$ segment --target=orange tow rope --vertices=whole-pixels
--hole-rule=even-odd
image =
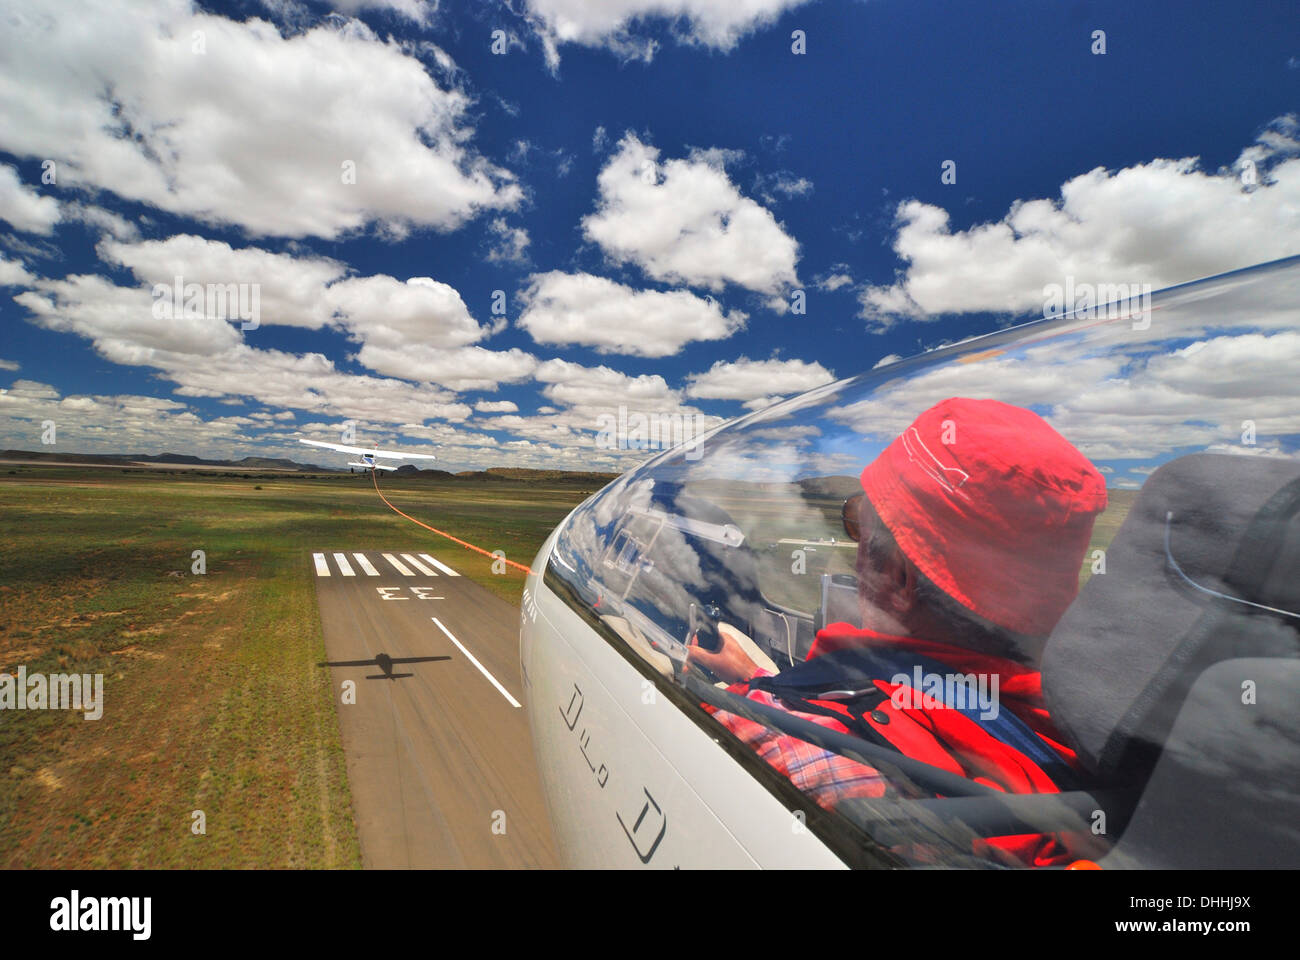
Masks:
[[[372,470],[372,477],[376,491],[382,501],[397,514],[425,529],[448,539],[462,546],[495,560],[500,559],[505,563],[529,574],[533,573],[530,567],[507,559],[503,556],[499,556],[484,549],[424,523],[406,514],[393,505],[380,490],[377,482],[378,470]]]

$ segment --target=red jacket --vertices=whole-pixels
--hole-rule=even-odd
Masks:
[[[913,704],[907,696],[892,697],[903,686],[892,684],[885,677],[874,680],[884,699],[855,716],[906,756],[994,788],[1012,793],[1059,792],[1051,777],[1030,756],[992,736],[977,722],[926,695]],[[809,659],[843,648],[877,644],[920,655],[951,668],[954,673],[998,675],[998,708],[1010,710],[1068,764],[1074,764],[1074,753],[1063,745],[1041,701],[1041,674],[1017,663],[946,644],[886,635],[837,622],[820,631],[809,654]],[[732,714],[718,711],[717,718],[781,772],[828,809],[849,796],[881,797],[890,785],[877,770]],[[989,838],[986,843],[1032,866],[1043,866],[1069,862],[1068,852],[1052,834]],[[730,691],[789,711],[769,693],[750,689],[747,682],[732,685]],[[845,733],[853,733],[849,726],[823,714],[795,712],[799,716]],[[853,715],[842,701],[808,701],[817,707],[843,715],[851,724]]]

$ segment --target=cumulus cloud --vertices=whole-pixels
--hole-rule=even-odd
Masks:
[[[235,225],[254,235],[334,237],[377,223],[387,234],[399,237],[414,226],[451,230],[481,211],[515,207],[523,193],[513,177],[472,150],[467,94],[437,84],[420,61],[395,40],[382,40],[358,20],[329,19],[315,28],[287,37],[266,20],[238,21],[197,11],[186,0],[68,0],[55,16],[37,14],[19,0],[0,0],[0,59],[22,83],[0,84],[0,149],[22,157],[59,157],[59,185],[103,190],[207,223]]]
[[[684,402],[680,393],[658,375],[630,375],[606,366],[589,367],[559,358],[539,363],[533,377],[543,385],[542,395],[552,403],[538,408],[535,416],[507,413],[474,421],[483,429],[504,432],[536,445],[527,449],[534,458],[547,449],[552,464],[561,464],[574,469],[606,469],[620,472],[654,452],[640,449],[613,449],[596,445],[597,435],[610,416],[617,419],[621,407],[626,417],[635,414],[658,418],[672,418],[700,433],[723,422]]]
[[[696,150],[689,159],[658,160],[660,151],[628,133],[599,175],[597,210],[582,221],[585,237],[599,245],[614,262],[635,264],[656,280],[721,290],[728,283],[770,295],[797,284],[798,246],[767,209],[741,194],[728,176],[720,153]]]
[[[324,296],[326,286],[347,274],[345,265],[328,258],[273,253],[254,247],[237,249],[226,243],[188,234],[178,234],[167,239],[130,243],[107,239],[100,242],[97,251],[102,261],[126,267],[141,283],[173,285],[179,276],[185,284],[258,284],[263,323],[319,330],[330,322],[335,307]]]
[[[469,417],[470,407],[434,384],[441,380],[457,389],[495,389],[497,384],[527,378],[537,361],[522,351],[494,352],[469,344],[487,334],[469,315],[455,289],[424,277],[403,283],[388,276],[350,278],[322,285],[342,267],[326,259],[299,262],[263,251],[244,251],[184,236],[170,241],[133,245],[103,241],[104,255],[146,278],[176,270],[194,282],[266,282],[267,302],[288,325],[316,327],[326,323],[344,330],[362,345],[358,359],[386,377],[346,374],[320,353],[297,354],[251,348],[225,312],[155,312],[151,286],[121,287],[97,275],[77,275],[57,280],[33,278],[15,299],[41,327],[87,337],[100,355],[115,363],[151,367],[176,384],[177,394],[239,402],[248,397],[264,405],[412,423],[435,417],[456,421]]]
[[[530,244],[530,237],[525,229],[508,225],[504,218],[496,218],[488,223],[488,232],[495,240],[486,258],[491,262],[503,262],[525,264],[528,260],[527,249]]]
[[[677,42],[730,52],[742,37],[771,23],[787,11],[803,5],[809,0],[632,0],[527,0],[527,9],[542,39],[549,64],[554,68],[559,62],[558,46],[569,43],[606,49],[627,60],[651,61],[658,47],[655,41],[637,33],[637,28],[652,20],[668,23]]]
[[[139,229],[135,224],[118,214],[99,206],[78,201],[73,201],[64,205],[62,213],[65,220],[80,222],[115,239],[125,241],[133,241],[139,238]]]
[[[329,5],[340,13],[355,15],[363,11],[387,11],[398,15],[421,27],[427,27],[432,23],[438,10],[438,0],[329,0]]]
[[[415,346],[434,347],[461,347],[481,339],[486,333],[471,316],[459,293],[450,285],[425,277],[415,277],[403,282],[385,275],[351,278],[331,285],[325,292],[325,298],[350,332],[368,345],[393,349]]]
[[[154,302],[149,290],[142,287],[120,287],[97,275],[82,274],[55,280],[36,280],[32,289],[19,294],[13,299],[29,311],[37,324],[51,330],[78,334],[91,340],[102,356],[119,363],[141,363],[157,353],[184,355],[195,358],[207,358],[231,349],[241,342],[238,330],[223,318],[203,315],[158,316],[153,309]]]
[[[824,273],[817,276],[813,281],[818,289],[827,292],[833,292],[844,287],[852,285],[853,279],[850,268],[847,264],[837,263]]]
[[[525,307],[517,323],[539,343],[592,346],[598,352],[660,357],[676,354],[687,342],[726,339],[743,326],[747,315],[735,309],[725,315],[718,302],[683,291],[639,291],[605,278],[584,273],[572,274],[555,271],[532,276],[522,296]]]
[[[420,344],[401,345],[388,347],[366,344],[359,352],[357,358],[364,366],[378,373],[419,382],[433,382],[457,391],[479,390],[494,391],[503,383],[514,383],[528,379],[539,363],[534,356],[517,348],[501,351],[495,351],[476,346],[443,349]]]
[[[800,177],[787,170],[781,170],[774,173],[756,175],[753,191],[769,205],[774,205],[782,198],[800,198],[812,195],[814,188],[812,181],[804,177]]]
[[[342,329],[367,347],[392,351],[407,348],[456,348],[477,342],[490,332],[475,321],[457,290],[449,285],[425,276],[402,281],[387,275],[349,276],[347,266],[331,258],[274,253],[254,247],[236,249],[228,244],[191,235],[176,235],[166,240],[131,243],[103,240],[97,248],[102,260],[127,267],[143,284],[173,287],[178,276],[185,284],[254,284],[259,292],[261,323],[317,329],[332,326]],[[233,311],[214,319],[235,317]]]
[[[1274,454],[1294,449],[1299,436],[1300,380],[1293,374],[1300,362],[1300,335],[1295,328],[1295,302],[1300,289],[1300,274],[1293,267],[1251,272],[1172,291],[1158,297],[1149,327],[1136,329],[1127,322],[1099,324],[1087,318],[1040,336],[1027,335],[1023,344],[967,353],[956,361],[912,368],[912,372],[879,382],[871,392],[829,414],[868,438],[887,440],[902,431],[916,414],[947,396],[987,397],[1040,411],[1053,426],[1094,462],[1139,460],[1152,467],[1172,454],[1203,450]],[[1256,442],[1242,440],[1248,428]]]
[[[36,190],[23,184],[15,167],[8,165],[0,165],[0,217],[20,231],[48,236],[61,218],[58,201],[52,197],[40,195]]]
[[[149,454],[180,450],[193,451],[200,455],[236,458],[249,455],[266,455],[259,436],[248,429],[256,425],[246,417],[201,418],[180,401],[136,395],[63,395],[49,384],[20,380],[0,391],[0,445],[20,449],[41,449],[42,422],[52,419],[58,427],[58,448],[83,452]]]
[[[780,396],[803,392],[834,380],[834,375],[819,363],[800,360],[752,360],[742,357],[732,362],[717,361],[707,372],[690,374],[685,394],[691,398],[753,401],[762,399],[764,406]]]
[[[501,401],[480,401],[474,405],[474,411],[482,413],[513,413],[517,412],[519,408],[514,402],[503,400]]]
[[[1016,201],[1002,220],[952,232],[946,210],[913,200],[899,204],[894,251],[908,264],[894,284],[867,286],[861,291],[862,317],[881,327],[902,316],[922,320],[945,314],[977,311],[1042,312],[1045,287],[1071,277],[1076,284],[1148,283],[1157,289],[1300,252],[1300,156],[1295,116],[1276,119],[1230,170],[1202,171],[1196,158],[1157,159],[1113,172],[1098,168],[1064,183],[1059,200]],[[1245,161],[1255,165],[1257,183],[1242,182]]]
[[[7,258],[0,253],[0,286],[25,286],[31,283],[34,278],[21,263]]]

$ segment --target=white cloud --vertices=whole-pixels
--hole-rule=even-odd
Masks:
[[[0,59],[11,82],[0,84],[0,148],[22,157],[57,157],[60,187],[101,189],[211,224],[233,224],[255,235],[335,237],[377,223],[391,236],[421,225],[449,231],[483,210],[514,208],[523,193],[508,173],[488,163],[469,146],[468,97],[457,89],[443,89],[397,41],[382,41],[358,20],[334,20],[287,38],[272,23],[256,19],[239,22],[194,10],[186,0],[68,0],[55,15],[36,15],[21,0],[0,0]],[[344,163],[355,163],[355,183],[344,183]]]
[[[535,379],[547,385],[542,392],[548,399],[569,406],[576,406],[602,409],[619,403],[676,405],[678,396],[660,375],[646,375],[632,376],[606,366],[590,367],[556,358],[541,363],[535,373]]]
[[[808,0],[527,0],[527,7],[546,47],[548,60],[553,66],[558,63],[558,45],[569,43],[608,49],[624,59],[652,60],[657,47],[654,41],[636,34],[636,27],[648,20],[665,21],[671,25],[677,42],[728,51],[744,36],[773,22],[786,11],[803,5]]]
[[[718,361],[706,372],[689,375],[686,395],[693,398],[755,401],[759,400],[770,401],[776,397],[802,392],[832,381],[835,377],[819,363],[795,359],[785,360],[752,360],[742,357],[733,362]]]
[[[1300,162],[1295,117],[1282,117],[1274,122],[1242,156],[1261,166],[1258,185],[1249,188],[1235,171],[1204,172],[1194,159],[1158,159],[1114,172],[1098,168],[1064,183],[1059,200],[1017,201],[1002,220],[952,232],[946,210],[914,200],[900,203],[894,250],[908,264],[896,284],[866,287],[861,293],[862,317],[884,326],[900,315],[925,320],[941,314],[976,311],[1042,312],[1045,285],[1073,283],[1147,283],[1157,289],[1300,252]]]
[[[793,197],[802,198],[810,195],[814,189],[812,181],[804,177],[799,177],[786,169],[769,174],[759,174],[755,179],[754,190],[767,204],[775,204],[780,196],[788,199]]]
[[[459,293],[450,285],[425,277],[415,277],[403,282],[384,275],[347,279],[331,285],[324,297],[340,316],[344,325],[359,339],[371,346],[397,349],[418,345],[428,347],[459,347],[476,342],[488,333],[472,318]]]
[[[339,372],[332,361],[318,353],[294,354],[276,350],[259,350],[242,345],[197,364],[189,358],[153,354],[147,361],[162,370],[166,377],[180,385],[176,392],[181,396],[246,398],[264,406],[295,409],[326,416],[389,423],[420,423],[433,418],[459,422],[469,418],[472,409],[445,390],[395,379]]]
[[[0,217],[18,230],[48,236],[61,218],[58,200],[49,196],[43,196],[21,182],[16,167],[0,164]]]
[[[65,220],[82,222],[117,240],[132,241],[138,239],[139,231],[136,225],[120,215],[102,207],[77,201],[64,204],[63,215]]]
[[[659,151],[628,133],[598,177],[599,197],[596,212],[583,219],[584,236],[600,245],[609,258],[619,263],[634,263],[656,280],[706,287],[715,291],[730,283],[763,293],[776,293],[797,283],[798,246],[767,209],[741,194],[726,174],[718,155],[696,150],[691,159],[672,159],[658,163]]]
[[[517,348],[497,352],[474,345],[448,349],[415,343],[387,347],[368,344],[362,347],[357,357],[359,362],[378,373],[419,382],[432,382],[457,391],[478,390],[495,391],[500,384],[517,382],[528,379],[539,364],[535,357]]]
[[[33,277],[19,261],[10,260],[0,253],[0,286],[27,286],[33,281]]]
[[[513,413],[517,412],[519,408],[514,402],[503,400],[501,401],[480,401],[474,405],[474,411],[482,413]]]
[[[3,359],[0,359],[0,370],[11,371],[16,371],[20,369],[20,364],[16,362]]]
[[[267,455],[260,438],[248,428],[258,426],[246,417],[221,417],[204,420],[179,401],[134,395],[62,395],[50,385],[21,380],[0,391],[0,446],[28,450],[142,454],[182,451],[202,456],[237,458],[250,455]],[[43,421],[53,420],[57,428],[57,445],[53,448],[41,445]]]
[[[139,363],[158,352],[189,356],[193,358],[210,357],[235,347],[240,341],[239,331],[223,318],[203,316],[156,317],[149,289],[120,287],[97,275],[75,275],[57,280],[38,280],[31,285],[35,288],[15,296],[14,300],[29,310],[38,325],[55,331],[76,333],[91,340],[102,355],[119,363]]]
[[[816,277],[814,281],[818,289],[828,292],[832,292],[854,283],[848,264],[836,263],[827,272]]]
[[[192,235],[175,235],[165,240],[132,243],[104,239],[96,248],[101,260],[127,267],[141,283],[173,285],[177,276],[186,284],[258,284],[262,323],[318,329],[330,323],[335,307],[326,297],[326,286],[344,276],[347,268],[337,261],[319,257],[300,257],[273,253],[254,247],[235,249],[226,243]]]
[[[438,10],[438,0],[328,0],[330,6],[342,14],[355,15],[360,12],[382,10],[397,14],[419,26],[426,27],[431,24]]]
[[[534,378],[544,385],[542,395],[556,405],[540,406],[533,417],[507,414],[474,421],[482,429],[504,432],[542,445],[532,451],[540,461],[544,449],[551,464],[580,470],[601,469],[621,472],[654,451],[607,449],[596,446],[596,433],[602,429],[602,418],[617,417],[621,406],[627,415],[637,413],[647,416],[676,418],[693,430],[707,430],[723,421],[682,402],[681,395],[659,375],[632,376],[605,366],[589,367],[556,358],[539,364]]]
[[[530,239],[526,230],[520,227],[510,227],[504,218],[494,218],[488,225],[488,231],[498,239],[490,250],[487,259],[491,262],[505,262],[523,264],[528,262],[527,248],[530,244]]]
[[[186,284],[249,284],[258,287],[262,324],[320,329],[327,326],[338,326],[366,345],[393,349],[408,346],[455,348],[474,343],[488,334],[470,314],[459,292],[449,285],[425,276],[402,281],[386,275],[347,277],[348,268],[340,262],[323,257],[280,254],[253,247],[235,249],[228,244],[191,235],[177,235],[164,240],[129,244],[105,239],[96,248],[104,261],[125,266],[144,284],[173,286],[177,276]]]
[[[517,324],[541,344],[578,344],[593,347],[598,352],[657,357],[675,355],[687,342],[726,339],[743,326],[747,316],[736,309],[725,315],[717,302],[684,291],[638,291],[613,281],[586,273],[570,274],[554,271],[533,276],[522,295],[525,306]]]

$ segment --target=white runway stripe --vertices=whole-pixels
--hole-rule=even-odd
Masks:
[[[357,562],[361,567],[367,576],[378,576],[379,572],[370,562],[363,553],[354,553],[353,555]]]
[[[406,567],[391,554],[386,553],[381,555],[403,576],[414,576],[414,573]]]
[[[336,563],[342,575],[346,577],[351,577],[355,576],[355,572],[350,565],[345,554],[337,552],[333,554]]]
[[[425,566],[418,560],[410,554],[404,553],[401,558],[427,576],[438,576],[435,571]]]
[[[460,576],[459,573],[427,554],[422,554],[418,555],[424,560],[431,564],[448,576]]]
[[[313,558],[315,565],[317,575],[323,577],[327,577],[331,575],[330,569],[323,553],[313,553]]]
[[[461,651],[472,663],[516,709],[522,706],[446,628],[435,616],[433,621],[439,628]]]

